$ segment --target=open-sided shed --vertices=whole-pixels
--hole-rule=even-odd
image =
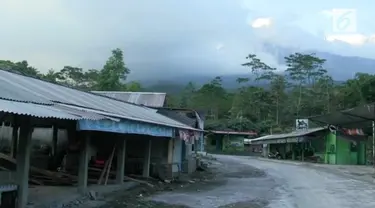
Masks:
[[[150,165],[153,145],[160,141],[166,141],[165,149],[161,150],[168,154],[166,161],[171,164],[176,157],[180,164],[181,151],[177,151],[181,146],[183,140],[197,139],[202,130],[187,125],[158,113],[157,110],[129,103],[88,92],[78,90],[3,70],[0,70],[0,119],[11,124],[13,130],[12,157],[6,159],[16,164],[16,183],[18,187],[18,207],[25,207],[28,200],[29,169],[35,172],[36,168],[30,168],[31,135],[35,127],[50,127],[68,129],[69,140],[74,140],[77,145],[73,148],[77,154],[78,172],[77,176],[72,177],[78,184],[78,190],[82,193],[87,192],[88,178],[88,165],[93,149],[89,149],[95,135],[107,134],[100,139],[106,143],[113,143],[112,159],[116,154],[116,171],[116,181],[121,184],[124,180],[125,160],[127,141],[130,137],[135,138],[135,143],[144,142],[140,150],[143,163],[143,176],[148,177],[150,173]],[[54,130],[54,135],[52,149],[56,150],[57,131]],[[58,173],[62,177],[64,173]]]

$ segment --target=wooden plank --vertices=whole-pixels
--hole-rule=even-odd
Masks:
[[[150,187],[155,187],[153,185],[145,181],[136,179],[126,176],[124,176],[125,179],[136,182],[143,184],[144,184]]]
[[[103,169],[101,170],[99,169],[101,172],[100,176],[97,182],[98,186],[99,185],[101,184],[104,177],[106,171],[109,164],[109,158],[105,163],[105,165]],[[90,171],[90,166],[89,169]]]
[[[107,185],[109,175],[109,171],[110,172],[113,159],[115,151],[116,148],[114,147],[111,155],[109,164],[107,170],[105,182],[104,186],[105,185]]]

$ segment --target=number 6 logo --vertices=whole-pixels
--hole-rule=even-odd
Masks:
[[[332,12],[332,29],[334,33],[344,34],[351,33],[355,33],[357,29],[356,20],[356,10],[354,9],[333,9]]]

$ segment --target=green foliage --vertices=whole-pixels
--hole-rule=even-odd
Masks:
[[[353,78],[340,85],[335,84],[332,78],[327,74],[327,70],[324,67],[325,60],[315,56],[315,54],[308,54],[294,53],[285,58],[287,65],[287,69],[284,74],[277,73],[276,69],[269,66],[252,54],[246,57],[246,63],[241,65],[249,68],[253,76],[237,78],[238,83],[246,84],[233,93],[228,91],[222,87],[220,76],[198,89],[184,91],[180,96],[173,96],[175,101],[178,100],[182,101],[184,107],[206,110],[207,113],[205,127],[207,129],[229,129],[239,131],[247,131],[254,130],[263,133],[280,133],[293,130],[295,118],[304,118],[315,115],[325,114],[336,110],[350,108],[362,103],[375,102],[375,75],[359,73]],[[252,77],[255,83],[261,80],[269,83],[267,88],[259,87],[255,84],[248,84]]]
[[[189,108],[206,111],[205,129],[245,131],[255,130],[260,133],[279,133],[293,129],[295,118],[304,118],[315,115],[325,114],[336,110],[354,107],[362,103],[375,102],[375,75],[361,73],[357,73],[355,77],[341,84],[335,84],[324,67],[325,60],[318,57],[314,54],[308,54],[294,53],[284,58],[288,69],[283,73],[278,73],[277,69],[269,66],[253,54],[248,55],[245,62],[242,66],[247,67],[252,74],[248,77],[239,77],[236,82],[241,83],[241,87],[235,91],[224,89],[221,77],[217,77],[200,87],[191,82],[182,89],[173,84],[163,83],[162,88],[152,90],[161,92],[172,89],[177,93],[168,94],[166,103],[168,107]],[[83,90],[138,91],[145,91],[139,82],[134,82],[125,83],[127,76],[130,72],[124,61],[123,52],[119,49],[115,49],[101,70],[95,69],[85,70],[81,68],[70,66],[66,66],[59,70],[50,70],[44,74],[40,73],[36,68],[29,66],[27,61],[15,62],[0,59],[0,68],[52,82]],[[259,81],[267,83],[267,87],[260,87]]]
[[[120,91],[142,91],[143,89],[139,82],[133,82],[135,81],[125,84],[126,78],[130,71],[125,65],[123,53],[119,48],[113,50],[111,55],[101,70],[93,69],[85,70],[81,68],[70,66],[64,66],[61,70],[57,71],[51,69],[45,74],[40,73],[36,68],[29,66],[27,61],[23,61],[14,63],[10,61],[0,60],[0,68],[16,72],[24,75],[42,79],[50,82],[67,86],[86,91],[97,90]]]
[[[125,65],[123,55],[123,51],[122,53],[121,49],[118,48],[112,51],[112,56],[110,57],[109,58],[101,71],[99,75],[98,84],[98,88],[102,90],[112,91],[117,90],[122,90],[126,89],[126,87],[122,82],[126,80],[126,78],[130,71]]]

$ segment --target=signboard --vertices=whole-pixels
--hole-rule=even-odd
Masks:
[[[307,130],[309,127],[309,123],[308,119],[296,119],[296,130]]]

